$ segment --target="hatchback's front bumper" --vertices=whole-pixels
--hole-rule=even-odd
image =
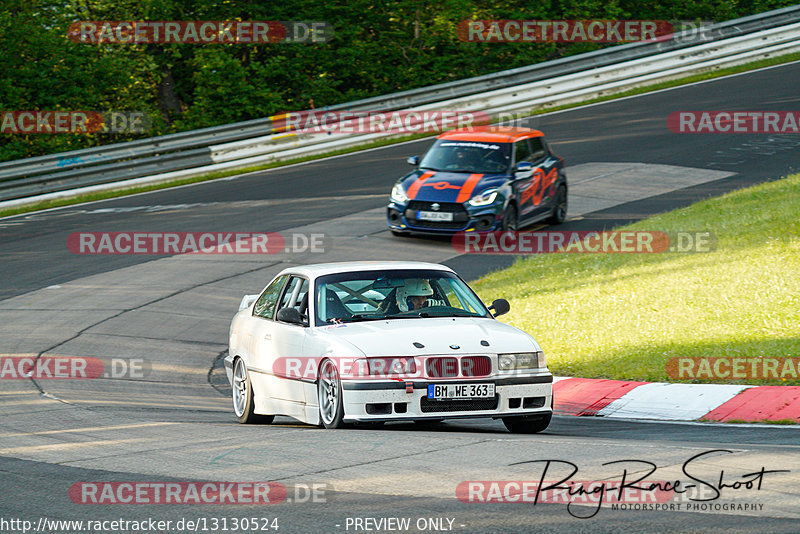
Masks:
[[[392,231],[400,233],[409,233],[433,235],[446,235],[469,231],[488,232],[499,230],[502,224],[502,203],[498,202],[487,206],[475,207],[471,206],[467,203],[444,203],[413,201],[402,204],[392,200],[387,207],[387,224]],[[450,212],[454,214],[452,222],[426,221],[417,219],[416,214],[420,211],[436,211],[428,207],[437,203],[441,212]]]

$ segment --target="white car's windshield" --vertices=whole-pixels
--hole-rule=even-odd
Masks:
[[[321,325],[370,320],[421,317],[492,317],[487,309],[466,283],[455,275],[446,271],[414,269],[341,273],[324,276],[317,279],[315,295],[315,325]]]
[[[420,163],[420,168],[438,171],[481,173],[501,173],[507,171],[510,164],[510,143],[489,143],[468,141],[438,140],[426,154]]]

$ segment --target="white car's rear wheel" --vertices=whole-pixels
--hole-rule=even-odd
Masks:
[[[320,367],[318,383],[318,399],[321,425],[325,428],[339,428],[343,426],[344,413],[342,395],[342,389],[338,371],[333,361],[329,360],[325,360]]]
[[[254,413],[253,389],[250,381],[244,361],[240,358],[236,358],[234,365],[232,391],[232,395],[234,412],[239,422],[244,424],[255,423],[262,423],[267,424],[273,422],[274,415],[260,415]]]

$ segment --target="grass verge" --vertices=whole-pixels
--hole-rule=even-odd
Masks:
[[[381,140],[358,146],[337,150],[322,154],[227,171],[214,172],[199,176],[157,184],[116,189],[102,192],[92,193],[5,209],[0,209],[0,217],[4,217],[24,213],[93,201],[119,197],[139,193],[206,181],[325,158],[422,138],[431,137],[431,134],[423,133]],[[531,110],[531,116],[558,111],[635,95],[706,80],[800,60],[800,53],[795,53],[704,73],[675,80],[658,83],[577,103]]]
[[[491,273],[473,285],[485,301],[504,296],[513,306],[506,321],[533,334],[543,347],[550,369],[558,375],[650,381],[800,385],[800,368],[771,380],[738,379],[727,381],[702,379],[677,380],[667,375],[668,360],[682,357],[737,358],[800,358],[800,174],[734,192],[622,227],[629,230],[676,231],[712,231],[717,237],[717,249],[704,253],[618,254],[546,254],[519,259],[508,269]]]

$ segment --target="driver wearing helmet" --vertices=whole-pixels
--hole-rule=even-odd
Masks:
[[[398,288],[396,294],[396,300],[399,311],[404,312],[419,309],[427,305],[428,297],[433,296],[433,290],[428,280],[422,279],[407,279],[403,287]]]
[[[457,148],[454,155],[452,162],[448,167],[449,169],[456,170],[461,170],[465,169],[469,167],[469,159],[466,148]]]

